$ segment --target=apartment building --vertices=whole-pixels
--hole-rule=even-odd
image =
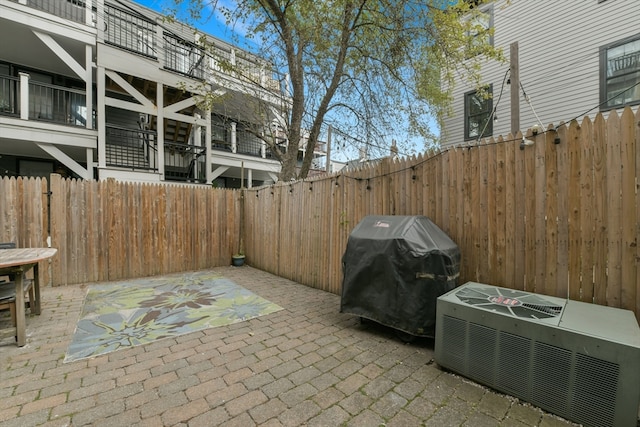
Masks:
[[[610,111],[640,105],[640,2],[633,0],[586,0],[582,1],[526,0],[498,0],[487,2],[473,2],[477,14],[470,19],[486,28],[493,28],[493,35],[479,30],[475,37],[482,37],[503,50],[507,62],[481,60],[481,82],[492,96],[487,98],[479,94],[475,86],[459,78],[453,89],[452,114],[445,118],[442,131],[442,147],[476,144],[482,138],[506,136],[512,131],[512,111],[519,120],[518,129],[524,132],[535,125],[545,128],[550,124],[558,125],[561,121],[580,120],[586,115],[593,117],[599,112],[608,115]],[[516,64],[519,80],[517,90],[518,98],[512,104],[511,67]],[[517,48],[514,61],[512,50]]]
[[[277,181],[280,165],[263,139],[270,138],[283,145],[286,141],[280,125],[288,113],[287,79],[261,58],[180,23],[168,21],[160,14],[128,0],[0,0],[0,121],[0,176],[46,176],[52,172],[83,179],[109,179],[148,182],[185,182],[238,188],[243,177],[245,186],[268,184]],[[324,156],[322,145],[315,153],[319,160]]]

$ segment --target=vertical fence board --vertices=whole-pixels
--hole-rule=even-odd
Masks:
[[[544,218],[544,228],[537,231],[545,234],[545,256],[541,261],[541,280],[536,289],[545,294],[560,296],[557,292],[557,270],[558,248],[558,179],[557,163],[558,151],[557,147],[553,142],[554,137],[552,133],[547,133],[545,145],[545,209],[540,213]],[[561,139],[565,145],[567,140],[563,137],[565,126],[561,126],[558,132],[561,136]]]
[[[535,262],[534,266],[535,276],[535,292],[546,293],[546,272],[545,268],[546,262],[547,233],[546,212],[546,179],[548,174],[546,170],[546,144],[535,144],[535,206],[532,212],[535,223],[532,231],[535,237]]]
[[[501,286],[504,284],[500,278],[498,260],[497,234],[498,222],[498,214],[497,187],[494,183],[496,183],[497,169],[497,164],[496,145],[492,138],[490,142],[486,148],[487,158],[482,162],[486,164],[486,174],[484,179],[484,183],[486,198],[486,215],[487,221],[485,237],[486,244],[484,243],[486,252],[485,261],[486,277],[494,277],[496,285]]]
[[[489,193],[488,189],[489,175],[489,158],[493,159],[491,151],[494,145],[485,145],[476,150],[472,150],[477,154],[478,168],[478,196],[479,204],[473,206],[478,206],[480,210],[473,213],[478,219],[478,226],[476,229],[478,236],[475,255],[477,260],[476,264],[478,268],[477,278],[482,282],[486,282],[490,279],[489,268],[489,264],[493,250],[489,245],[488,237],[489,233],[489,217],[493,215],[489,210]],[[495,166],[491,163],[491,167]]]
[[[494,179],[495,185],[490,184],[495,190],[495,237],[494,237],[496,257],[496,283],[500,283],[501,286],[513,286],[513,282],[507,279],[507,259],[514,255],[512,251],[507,255],[507,230],[506,221],[507,205],[505,185],[506,177],[506,146],[501,136],[495,147],[495,172]],[[512,230],[510,236],[514,235]],[[512,261],[508,263],[512,266]]]
[[[582,192],[581,187],[583,182],[582,173],[587,174],[588,170],[583,171],[580,169],[581,165],[581,160],[582,148],[580,144],[580,134],[582,129],[579,127],[577,121],[573,120],[570,124],[567,135],[568,157],[568,177],[563,183],[563,187],[567,190],[572,187],[574,190],[568,192],[568,206],[567,210],[568,218],[568,242],[566,254],[568,264],[566,281],[567,279],[568,292],[567,297],[576,300],[581,300],[581,254],[580,247],[582,243],[581,224],[580,220],[581,210],[581,202]]]
[[[594,145],[593,155],[594,189],[593,211],[595,232],[594,235],[594,272],[593,276],[594,284],[594,302],[602,305],[606,304],[607,298],[606,294],[607,278],[607,205],[608,200],[607,191],[607,169],[606,148],[608,140],[608,136],[606,130],[606,123],[602,114],[598,114],[594,122],[594,134],[595,140],[601,142]]]
[[[482,202],[480,191],[482,185],[481,178],[481,172],[479,164],[480,152],[481,148],[473,148],[469,150],[470,163],[470,167],[468,171],[471,183],[469,193],[470,199],[468,203],[469,211],[469,221],[471,226],[464,232],[469,234],[470,242],[468,246],[467,261],[471,266],[471,276],[477,280],[482,280],[480,269],[480,264],[485,254],[481,252],[481,248],[485,230],[482,229],[482,225],[483,219],[486,220],[486,214],[478,215],[478,206],[481,212],[486,212],[481,204]]]
[[[570,216],[568,187],[571,161],[569,153],[574,142],[569,139],[567,125],[561,127],[560,132],[564,135],[560,136],[564,143],[557,145],[554,142],[555,138],[550,132],[547,136],[547,142],[554,145],[556,149],[556,179],[555,183],[556,187],[556,225],[557,229],[556,262],[555,266],[548,266],[551,270],[555,270],[554,279],[552,284],[555,288],[554,295],[568,298],[569,294],[569,287],[568,278],[569,270],[568,266],[569,262],[568,252],[569,242],[569,226]],[[577,175],[574,182],[579,182]]]
[[[520,279],[524,273],[523,264],[524,260],[522,251],[524,247],[523,230],[520,226],[522,213],[519,210],[516,201],[516,193],[524,190],[523,174],[519,173],[522,169],[522,162],[517,163],[516,156],[515,145],[509,136],[504,144],[504,177],[503,182],[505,202],[504,220],[505,222],[505,257],[504,261],[505,265],[505,281],[508,286],[513,288],[523,290],[523,284]],[[513,183],[511,186],[507,183]],[[522,155],[517,158],[521,159]]]
[[[593,273],[594,243],[593,239],[595,232],[593,210],[594,204],[593,200],[594,182],[592,141],[593,135],[593,129],[591,120],[587,116],[583,121],[581,127],[579,137],[580,151],[580,216],[579,220],[580,230],[580,242],[579,255],[581,263],[580,268],[580,300],[591,303],[593,300]]]
[[[606,147],[607,167],[607,178],[606,182],[607,198],[607,276],[606,294],[607,305],[619,308],[621,304],[622,256],[622,219],[621,215],[622,209],[621,193],[622,189],[621,162],[620,120],[617,112],[612,111],[607,120],[607,137],[609,142]]]
[[[634,114],[628,107],[623,113],[620,122],[621,183],[621,261],[621,303],[620,307],[631,310],[635,310],[636,294],[636,246],[637,242],[636,238],[637,228],[634,222],[636,209],[635,198],[636,189],[635,174],[635,160],[636,156],[635,133],[636,126]]]

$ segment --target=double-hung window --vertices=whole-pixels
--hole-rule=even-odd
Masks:
[[[465,124],[464,132],[465,140],[477,139],[493,135],[493,126],[492,113],[493,109],[492,94],[492,85],[481,91],[473,91],[465,93],[464,98],[464,126]]]
[[[472,9],[464,20],[465,30],[465,34],[468,40],[467,53],[467,57],[472,57],[478,54],[478,48],[485,44],[493,45],[494,41],[493,40],[493,4],[489,4],[482,6],[472,6]]]
[[[601,78],[600,91],[601,109],[605,110],[629,105],[640,104],[640,34],[600,48],[600,72]]]

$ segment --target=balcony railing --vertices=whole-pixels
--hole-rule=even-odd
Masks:
[[[0,114],[5,115],[13,115],[20,116],[20,105],[18,93],[19,79],[15,77],[0,75]]]
[[[29,76],[22,73],[20,78],[4,75],[0,75],[0,114],[18,116],[26,120],[43,121],[66,125],[83,127],[87,126],[86,92],[81,90],[73,89],[29,80]],[[24,92],[25,96],[21,96]]]
[[[39,82],[29,81],[29,119],[33,120],[48,121],[62,124],[86,127],[87,118],[86,103],[86,92],[79,90],[64,88]]]
[[[158,171],[157,152],[157,139],[155,131],[143,130],[134,130],[122,127],[111,125],[106,125],[106,166],[125,168],[135,170],[154,171]]]
[[[236,151],[237,153],[242,154],[258,157],[263,157],[263,148],[265,144],[261,139],[251,133],[247,131],[238,131],[236,135],[237,146]]]
[[[228,46],[208,46],[206,50],[194,43],[165,32],[163,47],[161,41],[157,40],[156,25],[152,19],[146,19],[142,16],[110,3],[105,3],[104,8],[105,42],[126,50],[155,59],[160,57],[158,49],[164,49],[165,60],[163,66],[168,69],[199,79],[206,79],[208,74],[218,73],[239,79],[277,93],[282,93],[282,76],[267,63]],[[93,24],[92,15],[97,0],[14,0],[22,2],[26,1],[29,6],[75,22]]]
[[[187,42],[170,34],[164,33],[165,57],[165,68],[186,75],[199,79],[204,79],[206,75],[206,55],[204,50],[195,44]]]
[[[206,154],[206,147],[172,142],[164,142],[165,180],[206,183],[205,169],[200,158]]]
[[[105,42],[133,52],[153,58],[157,58],[157,49],[155,41],[156,26],[153,22],[109,4],[105,4]]]
[[[212,134],[211,149],[219,151],[223,151],[262,158],[273,158],[271,151],[267,146],[266,143],[250,132],[242,130],[237,130],[235,126],[231,126],[227,123],[212,122]]]
[[[13,0],[16,2],[20,2],[35,9],[41,10],[59,17],[76,22],[81,23],[87,22],[87,2],[90,9],[91,7],[91,0],[87,1],[75,0]]]

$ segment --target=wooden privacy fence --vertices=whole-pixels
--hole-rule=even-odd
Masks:
[[[15,241],[21,246],[45,246],[49,228],[53,246],[59,250],[51,265],[51,282],[55,285],[114,280],[228,265],[238,247],[241,228],[248,264],[301,283],[339,294],[342,280],[341,260],[350,231],[368,214],[427,215],[460,246],[462,257],[460,282],[475,281],[623,308],[640,313],[639,233],[640,203],[637,187],[640,170],[640,113],[627,108],[620,117],[613,111],[606,121],[602,115],[558,127],[528,138],[536,142],[520,150],[521,135],[484,141],[480,145],[447,150],[402,160],[385,159],[360,170],[241,191],[178,186],[68,180],[52,174],[49,187],[45,179],[0,179],[0,241]]]
[[[335,293],[340,293],[342,277],[341,259],[351,230],[365,215],[427,215],[461,247],[461,282],[474,281],[628,309],[640,314],[639,246],[640,200],[636,190],[640,168],[640,116],[627,107],[621,117],[612,112],[606,121],[600,113],[593,122],[587,117],[580,124],[576,121],[528,138],[536,143],[520,150],[521,134],[485,141],[480,145],[454,149],[397,161],[387,159],[360,170],[245,191],[245,245],[248,264],[293,280]]]
[[[15,241],[21,246],[46,246],[50,230],[51,245],[59,250],[51,262],[51,282],[55,285],[107,281],[208,268],[229,264],[233,252],[237,251],[239,231],[238,212],[238,191],[207,188],[117,182],[113,180],[101,181],[66,180],[57,175],[51,175],[49,189],[45,179],[4,178],[0,180],[0,241]]]

